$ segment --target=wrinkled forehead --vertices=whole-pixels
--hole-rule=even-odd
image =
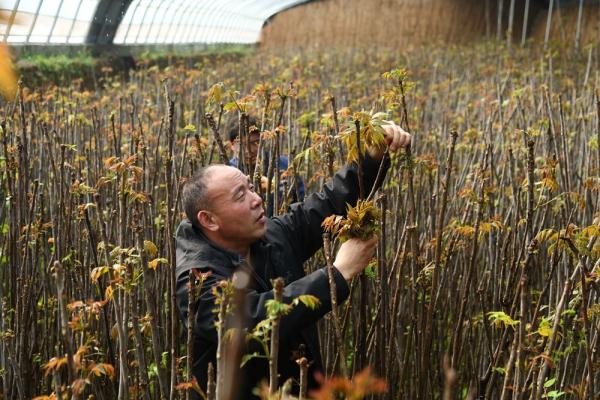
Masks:
[[[223,165],[216,165],[210,167],[208,171],[208,175],[206,184],[207,194],[211,202],[221,200],[234,192],[236,187],[247,182],[248,177],[235,167]]]

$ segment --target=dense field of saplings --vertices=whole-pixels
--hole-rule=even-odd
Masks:
[[[591,399],[600,396],[599,360],[600,294],[600,145],[599,56],[594,48],[577,55],[563,49],[541,52],[484,45],[470,48],[422,48],[407,53],[366,51],[295,54],[252,54],[237,62],[215,59],[191,65],[180,62],[163,69],[144,64],[124,78],[104,68],[92,89],[76,79],[59,85],[28,87],[26,78],[15,101],[0,103],[0,160],[2,205],[0,209],[0,330],[2,399],[35,398],[188,398],[195,385],[189,373],[190,334],[179,321],[174,300],[174,232],[183,215],[180,204],[181,183],[195,168],[231,157],[224,133],[246,114],[256,117],[261,130],[261,149],[291,155],[288,176],[300,175],[310,195],[346,162],[358,159],[356,127],[365,142],[375,137],[382,119],[392,119],[413,135],[412,147],[394,154],[383,187],[346,222],[360,224],[364,217],[379,237],[376,260],[352,284],[351,298],[320,324],[322,351],[328,379],[322,391],[301,396],[333,400],[335,391],[351,398],[407,399],[458,398],[515,399],[540,398]],[[306,264],[307,272],[327,264],[323,251]],[[281,308],[273,307],[269,319],[281,318]],[[330,236],[331,252],[343,238]]]

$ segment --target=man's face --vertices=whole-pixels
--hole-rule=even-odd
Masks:
[[[257,130],[248,134],[248,146],[243,148],[246,153],[244,157],[248,156],[251,163],[253,165],[255,164],[259,146],[260,138],[260,134]],[[233,148],[235,153],[239,158],[240,139],[236,138],[233,143]]]
[[[248,134],[248,145],[247,149],[250,159],[252,163],[255,163],[258,152],[259,145],[260,139],[260,134],[257,132],[253,133]]]
[[[228,242],[234,246],[248,245],[260,238],[266,233],[266,219],[262,204],[262,199],[254,190],[249,178],[236,168],[228,166],[215,166],[207,178],[207,188],[208,204],[212,204],[207,212],[211,215],[215,225],[214,233],[221,242]]]

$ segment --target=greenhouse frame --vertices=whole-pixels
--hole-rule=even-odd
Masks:
[[[254,43],[258,41],[263,24],[272,16],[281,11],[308,1],[306,0],[224,0],[220,1],[200,0],[62,0],[1,0],[0,13],[7,17],[5,22],[0,22],[0,42],[6,42],[12,45],[56,45],[63,44],[111,45],[146,45],[212,43]]]

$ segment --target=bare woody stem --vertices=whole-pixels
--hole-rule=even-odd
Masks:
[[[268,155],[269,159],[267,171],[267,188],[265,200],[267,213],[269,213],[273,200],[271,196],[273,176],[274,174],[274,166],[273,162],[275,153],[275,141],[278,139],[275,136],[270,143],[269,153]],[[256,187],[260,187],[260,184]]]
[[[247,113],[243,112],[239,114],[238,123],[239,124],[238,131],[238,136],[240,144],[239,159],[240,166],[245,174],[249,174],[253,172],[249,170],[254,160],[250,160],[249,145],[249,135],[248,118]]]
[[[527,143],[527,148],[528,152],[527,159],[527,173],[528,177],[527,194],[527,213],[526,217],[527,235],[527,242],[529,243],[533,238],[533,227],[534,207],[535,199],[534,194],[535,174],[534,143],[531,139]]]
[[[600,90],[596,90],[596,96],[597,118],[597,140],[598,144],[597,149],[597,174],[600,174]]]
[[[539,372],[536,383],[537,385],[535,400],[540,399],[543,392],[543,385],[550,368],[550,356],[554,350],[557,340],[558,332],[562,313],[571,293],[574,279],[579,272],[581,266],[579,265],[567,280],[565,283],[562,295],[555,311],[555,318],[552,330],[544,352],[544,362]]]
[[[339,133],[340,132],[339,121],[337,115],[337,110],[336,101],[334,96],[332,96],[331,95],[330,100],[332,107],[332,114],[335,127],[336,133]]]
[[[334,173],[334,163],[335,155],[333,151],[333,147],[330,141],[327,147],[328,163],[328,169],[330,177],[333,177]],[[334,135],[340,132],[338,116],[337,115],[337,109],[335,97],[331,95],[330,100],[332,108],[332,115],[334,123],[335,130]]]
[[[407,182],[407,193],[408,207],[407,220],[411,224],[407,225],[411,256],[410,265],[412,276],[419,268],[419,263],[420,251],[418,239],[418,232],[417,228],[418,224],[418,220],[414,186],[414,166],[411,145],[408,145],[405,149],[405,157],[404,168],[406,172]],[[401,93],[402,119],[404,122],[404,128],[408,133],[412,132],[409,121],[403,80],[399,78],[398,83]],[[428,381],[423,376],[419,375],[420,379],[419,391],[422,397],[427,397],[426,390]],[[401,381],[403,381],[406,368],[402,368]],[[416,303],[416,291],[413,294],[413,303]],[[453,366],[452,357],[451,364]]]
[[[70,334],[70,329],[68,325],[68,319],[67,308],[64,297],[65,281],[65,272],[60,262],[55,260],[54,265],[54,276],[56,281],[57,297],[61,320],[60,328],[61,334],[67,354],[67,362],[69,385],[73,382],[76,373],[73,355],[73,345]]]
[[[119,354],[118,358],[119,366],[119,399],[123,398],[127,392],[125,385],[127,384],[127,366],[126,357],[127,353],[126,336],[124,325],[122,305],[120,301],[119,293],[121,289],[117,285],[117,289],[113,295],[112,302],[117,321],[115,325],[117,329],[119,348]],[[108,249],[109,240],[106,227],[106,223],[104,219],[100,202],[100,196],[97,192],[94,197],[96,204],[97,212],[102,238],[105,245],[103,249],[105,265],[112,265],[111,258]]]
[[[363,170],[363,155],[361,151],[361,147],[360,120],[354,120],[355,125],[356,143],[358,158],[358,171],[359,195],[359,199],[365,199],[364,171]],[[367,320],[368,306],[367,302],[368,290],[368,282],[366,276],[364,273],[359,276],[360,282],[360,293],[359,316],[360,325],[367,328]],[[364,361],[366,358],[366,333],[362,330],[357,330],[357,354],[358,356],[355,363],[358,369],[364,368]]]
[[[587,270],[586,265],[586,257],[581,255],[571,238],[565,237],[561,239],[566,241],[567,245],[580,260],[580,278],[582,299],[580,305],[580,312],[583,323],[583,331],[585,347],[587,372],[587,381],[582,398],[586,398],[595,399],[594,393],[595,389],[594,382],[594,372],[593,353],[592,346],[590,342],[590,322],[588,312],[588,298],[589,294]],[[595,242],[598,237],[593,237],[591,243]],[[592,249],[593,245],[587,247]]]
[[[220,158],[222,163],[228,165],[229,163],[229,159],[226,152],[218,127],[211,113],[205,113],[205,119],[208,125],[211,129],[213,133],[215,141],[217,145],[219,152]]]
[[[140,317],[142,309],[143,293],[140,287],[136,294],[135,298],[132,302],[132,311],[133,327],[136,344],[136,356],[139,361],[138,371],[139,377],[139,385],[145,400],[151,400],[148,370],[144,348],[143,340],[140,327]],[[135,237],[136,245],[142,265],[147,265],[147,261],[143,245],[141,227],[137,221],[141,221],[139,209],[139,204],[133,210],[133,218],[131,227]]]
[[[452,169],[455,147],[458,135],[456,131],[451,131],[451,142],[445,168],[446,168],[444,180],[442,187],[443,190],[441,208],[438,216],[436,237],[435,260],[434,269],[432,273],[431,285],[430,302],[427,314],[427,323],[425,331],[424,344],[424,348],[429,348],[431,343],[431,339],[433,331],[434,313],[436,308],[437,298],[436,292],[438,284],[441,260],[443,246],[442,246],[445,215],[448,203],[448,195],[450,182],[452,173]],[[428,352],[422,352],[421,367],[423,371],[429,364]]]
[[[224,350],[225,346],[226,316],[230,298],[224,290],[218,312],[217,329],[218,341],[216,357],[217,368],[216,381],[216,389],[215,391],[217,400],[222,400],[223,394],[228,390],[223,386],[226,381],[225,373],[225,359]]]
[[[511,388],[510,381],[513,369],[515,369],[515,377],[516,385],[512,386],[513,394],[518,395],[519,378],[517,378],[522,368],[518,365],[522,355],[522,351],[521,347],[524,334],[523,327],[527,324],[524,320],[526,316],[525,313],[526,304],[524,304],[528,278],[528,270],[532,262],[538,243],[534,238],[527,246],[527,253],[524,261],[519,283],[519,288],[515,295],[520,297],[520,314],[517,318],[520,322],[518,331],[514,333],[509,359],[506,363],[504,381],[502,388],[501,400],[507,398],[509,388]]]
[[[398,84],[400,89],[401,95],[401,101],[403,116],[404,121],[406,130],[407,132],[411,132],[411,130],[408,117],[407,105],[405,92],[404,88],[403,81],[402,79],[399,79]]]
[[[359,193],[359,198],[364,200],[365,195],[365,191],[363,169],[363,155],[361,151],[361,144],[360,123],[359,119],[354,121],[355,125],[356,143],[358,158],[358,171]]]
[[[536,384],[537,388],[535,395],[535,400],[540,399],[543,392],[543,387],[545,379],[551,367],[551,355],[554,350],[558,340],[556,339],[558,338],[562,312],[565,307],[569,302],[569,298],[572,292],[574,280],[583,268],[585,271],[585,265],[586,261],[585,257],[580,257],[576,267],[565,283],[561,297],[556,307],[555,316],[551,334],[545,348],[543,360],[544,360],[543,366],[541,367],[538,375]],[[586,247],[588,252],[592,249],[598,238],[598,236],[592,236],[588,242]],[[568,245],[573,245],[569,238]],[[581,301],[585,301],[585,295],[583,300]]]
[[[156,272],[149,268],[146,255],[142,249],[144,248],[142,236],[143,226],[135,231],[141,255],[141,260],[144,270],[144,277],[143,286],[144,300],[146,311],[155,322],[158,318],[156,308],[153,299],[157,296],[154,296],[151,289],[154,285],[156,280]],[[163,346],[161,343],[159,329],[156,324],[150,324],[153,359],[158,371],[157,377],[159,390],[161,397],[166,398],[167,394],[167,385],[165,371],[160,362],[163,351]],[[105,245],[104,250],[105,254],[104,256],[107,261],[109,258],[108,251]],[[105,224],[101,222],[101,228]],[[105,232],[103,232],[103,238],[105,238]],[[100,218],[102,213],[98,213]]]
[[[591,399],[595,398],[595,382],[594,373],[593,350],[591,342],[591,338],[593,330],[590,325],[590,320],[588,314],[588,309],[587,304],[589,296],[588,279],[585,266],[580,269],[580,276],[582,292],[581,310],[580,311],[583,322],[583,332],[585,345],[587,369],[587,385],[585,385],[585,389],[587,392],[587,397],[585,391],[583,397]]]
[[[262,135],[260,135],[259,142],[258,151],[256,157],[253,174],[252,177],[255,188],[256,188],[262,192],[261,185],[260,185],[262,174],[263,176],[262,169],[263,157],[265,142]],[[262,111],[261,119],[259,128],[262,133],[264,129],[266,115],[270,105],[270,97],[267,93],[264,98],[265,103],[264,107]]]
[[[472,276],[475,266],[477,251],[479,244],[479,237],[480,225],[483,218],[485,194],[485,178],[483,172],[487,163],[487,158],[486,156],[480,169],[481,173],[481,179],[479,191],[479,197],[477,205],[477,211],[472,244],[468,267],[460,288],[460,299],[466,298],[470,290]],[[451,365],[454,369],[459,363],[462,350],[462,342],[463,326],[466,309],[466,302],[461,302],[459,310],[458,318],[456,322],[456,331],[452,339],[452,350]]]
[[[170,347],[169,351],[170,355],[170,400],[173,400],[176,392],[175,388],[177,377],[176,355],[177,343],[177,324],[178,318],[176,310],[176,268],[174,244],[174,235],[171,231],[174,222],[173,217],[175,205],[172,192],[174,190],[173,163],[175,134],[174,102],[170,97],[168,89],[165,84],[165,90],[166,102],[168,106],[168,128],[167,132],[168,146],[168,152],[165,161],[165,171],[167,187],[166,196],[167,210],[166,214],[167,219],[170,223],[166,225],[166,241],[167,253],[170,267],[168,278],[169,311],[170,313],[169,317],[170,339],[169,343]]]
[[[307,382],[308,366],[308,362],[306,358],[302,357],[296,361],[300,368],[300,382],[299,395],[298,400],[306,400],[307,392]]]
[[[368,201],[372,201],[374,196],[381,184],[384,177],[383,173],[384,167],[390,158],[389,153],[389,149],[390,148],[386,149],[380,162],[375,180],[370,192],[366,200]]]
[[[278,210],[280,201],[279,195],[280,191],[279,188],[280,180],[279,159],[280,137],[281,133],[278,127],[275,129],[274,146],[274,154],[272,154],[273,178],[274,182],[273,195],[273,217],[279,214]]]
[[[195,301],[196,285],[195,276],[193,270],[189,270],[188,297],[188,307],[187,330],[187,356],[186,363],[187,373],[186,382],[191,382],[193,378],[192,371],[193,343],[193,328],[195,313],[192,312]],[[190,400],[192,388],[186,390],[186,400]]]
[[[324,252],[327,264],[327,269],[329,282],[332,311],[332,317],[336,339],[339,346],[338,350],[339,354],[341,368],[343,377],[347,379],[348,375],[346,360],[346,352],[344,336],[340,321],[337,300],[337,292],[333,269],[334,267],[331,252],[331,247],[330,234],[326,231],[323,235]]]
[[[281,317],[281,313],[277,313],[277,315],[273,316],[272,323],[270,345],[269,370],[269,394],[272,395],[276,393],[278,389],[278,363],[279,341],[279,329]],[[280,303],[282,302],[284,282],[282,278],[276,278],[273,283],[274,301]]]
[[[456,372],[450,365],[450,360],[448,356],[449,355],[445,355],[443,363],[444,373],[444,385],[443,400],[450,400],[454,398],[454,390],[457,378]]]
[[[214,367],[211,361],[208,365],[207,387],[207,400],[215,400],[216,396],[215,397],[216,388],[214,368]]]

